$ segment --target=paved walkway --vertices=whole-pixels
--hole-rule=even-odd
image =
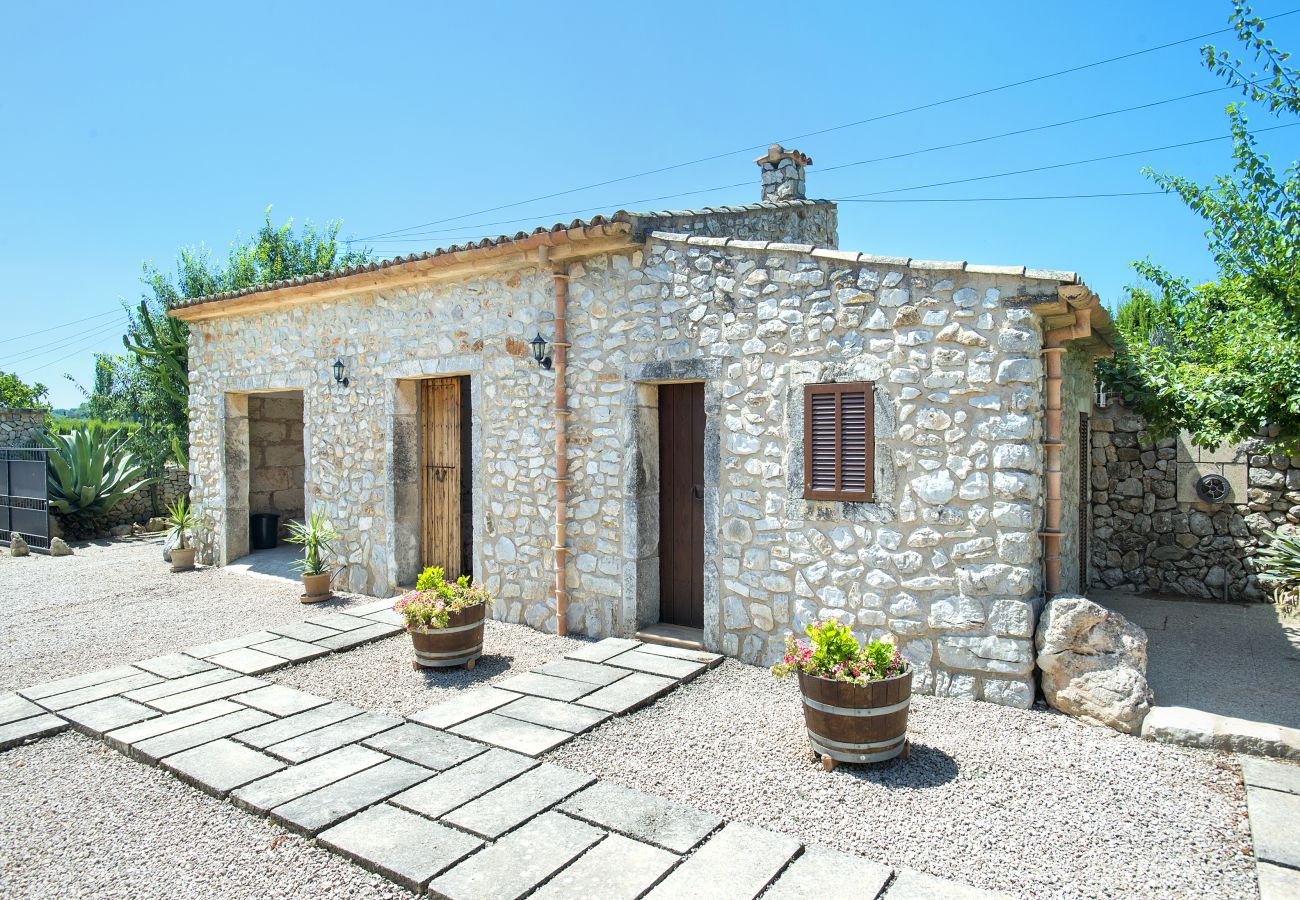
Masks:
[[[1242,756],[1241,762],[1247,793],[1247,802],[1256,861],[1258,882],[1261,900],[1293,900],[1300,897],[1300,803],[1300,765]]]
[[[531,897],[767,898],[986,898],[987,892],[799,842],[790,836],[739,823],[541,761],[537,757],[612,717],[639,709],[721,661],[717,655],[609,638],[493,686],[473,689],[404,720],[269,683],[256,675],[401,632],[385,599],[341,614],[336,613],[0,695],[0,750],[72,727],[146,764],[160,766],[200,789],[274,821],[412,890],[454,900]]]

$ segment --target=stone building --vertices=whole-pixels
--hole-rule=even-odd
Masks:
[[[1111,328],[1105,311],[1075,273],[878,256],[838,249],[836,204],[804,198],[806,155],[775,146],[760,160],[762,202],[738,208],[616,214],[191,301],[170,312],[190,324],[192,496],[215,523],[201,545],[202,560],[220,565],[248,553],[248,517],[259,499],[259,398],[288,400],[301,410],[301,445],[277,444],[277,456],[301,453],[301,509],[320,509],[343,536],[338,546],[349,588],[385,596],[410,583],[427,563],[473,574],[494,595],[493,617],[545,629],[604,635],[663,632],[757,663],[778,658],[788,632],[818,618],[836,617],[865,637],[891,635],[918,669],[920,689],[1027,707],[1034,697],[1032,634],[1044,594],[1083,588],[1080,418],[1092,394],[1089,354],[1105,352]],[[295,484],[270,493],[271,511],[289,511]]]

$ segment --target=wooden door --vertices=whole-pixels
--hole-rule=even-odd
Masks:
[[[660,533],[660,622],[695,628],[703,628],[704,496],[703,448],[705,420],[702,383],[660,385],[659,391]]]
[[[441,378],[422,381],[421,392],[422,447],[421,516],[421,566],[442,566],[449,581],[462,574],[462,528],[461,505],[463,460],[462,455],[462,381],[458,378]]]

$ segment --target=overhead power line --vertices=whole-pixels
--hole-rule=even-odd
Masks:
[[[1233,27],[1226,27],[1150,47],[995,86],[803,133],[782,139],[781,144],[855,127],[976,98],[1126,60],[1234,31]],[[441,224],[606,186],[765,148],[769,144],[763,143],[739,148],[686,161],[521,200],[350,240],[346,243],[371,241]],[[1268,17],[1272,21],[1300,13],[1300,7]]]
[[[879,199],[857,198],[840,198],[835,202],[874,203],[960,203],[1065,200],[1127,197],[1142,196],[1168,196],[1166,191],[1149,191],[1119,192],[1098,193],[1021,196],[954,198],[899,198]]]
[[[74,320],[47,328],[15,336],[8,338],[0,339],[0,344],[2,344],[53,331],[112,315],[121,315],[123,311],[119,309],[93,315],[80,319]]]
[[[82,333],[62,338],[54,342],[16,351],[16,355],[6,357],[2,360],[5,366],[10,367],[54,353],[65,352],[70,347],[89,337],[99,340],[120,331],[125,323],[124,319],[122,322],[111,322],[105,325],[98,326],[89,333]]]
[[[33,373],[38,372],[62,362],[68,362],[73,355],[83,352],[109,337],[109,334],[98,334],[85,339],[81,344],[66,348],[66,352],[59,357],[35,367],[23,370],[23,376],[28,377]]]

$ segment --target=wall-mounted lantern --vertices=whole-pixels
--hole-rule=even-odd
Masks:
[[[348,387],[350,383],[349,378],[344,375],[345,367],[344,363],[340,357],[334,363],[332,367],[335,382],[344,387]]]
[[[543,369],[550,369],[552,363],[551,356],[547,353],[548,345],[547,340],[538,333],[530,343],[532,348],[532,353],[534,358]]]

